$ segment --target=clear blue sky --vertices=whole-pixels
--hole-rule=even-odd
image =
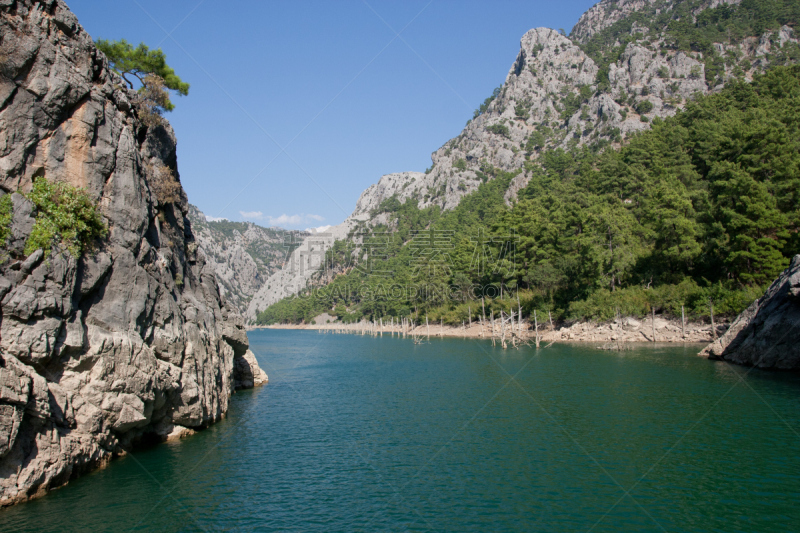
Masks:
[[[191,87],[188,97],[175,97],[176,110],[166,115],[177,132],[179,171],[190,201],[208,215],[301,229],[341,222],[352,210],[360,193],[385,173],[423,170],[430,165],[430,154],[460,132],[476,107],[503,81],[518,52],[520,37],[529,29],[542,26],[569,31],[593,0],[567,1],[327,0],[322,1],[66,0],[92,38],[123,39],[164,49],[168,62]]]

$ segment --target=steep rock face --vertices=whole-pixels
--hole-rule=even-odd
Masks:
[[[0,84],[0,190],[12,195],[13,213],[12,231],[0,264],[0,419],[0,505],[32,498],[107,460],[150,435],[167,436],[179,426],[200,428],[219,420],[227,412],[229,396],[237,384],[246,387],[266,379],[251,354],[240,316],[222,300],[214,272],[194,241],[185,194],[181,189],[178,201],[160,202],[153,186],[161,174],[152,170],[169,168],[177,179],[176,140],[169,125],[147,128],[141,124],[131,103],[133,99],[63,1],[17,1],[0,3],[1,68]],[[34,207],[20,192],[29,191],[34,179],[60,181],[86,188],[108,223],[109,237],[78,259],[57,249],[48,257],[40,250],[25,258],[23,249],[36,215]]]
[[[427,185],[426,174],[418,172],[402,172],[382,176],[377,183],[367,188],[360,196],[352,213],[349,218],[362,221],[371,220],[372,213],[378,209],[382,202],[394,196],[403,204],[407,199],[418,197]]]
[[[365,190],[360,196],[353,212],[345,221],[322,232],[316,232],[310,235],[293,234],[294,245],[281,269],[270,275],[253,297],[244,313],[248,320],[255,320],[259,312],[286,297],[296,294],[308,285],[309,281],[318,276],[324,277],[326,273],[321,271],[324,267],[325,252],[338,240],[349,238],[358,241],[358,227],[364,224],[374,225],[388,222],[388,214],[376,212],[383,201],[395,197],[402,203],[408,199],[418,197],[427,185],[426,175],[417,171],[383,175],[378,182]]]
[[[258,314],[269,306],[302,290],[315,275],[319,275],[325,264],[325,254],[337,240],[348,238],[359,223],[358,218],[351,215],[344,222],[325,231],[307,236],[296,242],[282,269],[272,274],[255,294],[248,305],[245,317],[249,320],[254,321]]]
[[[244,315],[250,301],[271,275],[281,270],[286,260],[292,244],[300,241],[309,233],[296,231],[289,231],[278,228],[265,228],[250,222],[233,222],[225,220],[208,221],[203,213],[195,206],[189,205],[188,219],[191,223],[195,241],[205,255],[206,261],[216,273],[222,294],[229,304]]]
[[[721,359],[735,363],[766,368],[799,370],[800,366],[800,255],[795,255],[790,265],[767,290],[765,294],[739,315],[728,330],[722,337],[705,348],[700,354],[713,359]]]
[[[653,0],[603,0],[593,6],[584,13],[573,28],[570,35],[578,42],[586,42],[597,33],[627,17],[632,13],[639,11],[656,2]]]
[[[583,14],[571,31],[570,36],[577,42],[584,43],[603,30],[639,11],[652,7],[656,13],[669,12],[673,7],[674,2],[670,0],[603,0],[593,6]],[[703,3],[695,13],[707,8],[714,8],[724,4],[738,5],[742,0],[710,0]]]
[[[598,92],[596,82],[598,67],[574,41],[549,28],[535,28],[521,38],[520,50],[497,97],[490,103],[487,110],[469,123],[461,134],[432,154],[433,168],[417,187],[428,194],[418,194],[420,208],[436,204],[447,210],[457,206],[462,197],[477,189],[483,178],[481,169],[488,166],[507,171],[521,171],[507,200],[513,200],[515,191],[527,184],[524,167],[527,160],[536,158],[544,147],[568,148],[602,140],[620,140],[626,136],[650,127],[633,108],[646,99],[654,106],[646,113],[649,118],[671,116],[694,94],[708,92],[702,76],[703,63],[680,52],[663,56],[642,45],[628,45],[619,60],[610,66],[610,89]],[[666,79],[658,75],[664,68],[670,73]]]
[[[798,40],[793,29],[787,26],[733,43],[713,43],[721,65],[719,78],[706,79],[706,59],[702,53],[677,50],[667,45],[668,31],[649,32],[648,28],[631,23],[625,42],[613,41],[599,47],[606,53],[619,46],[619,56],[608,64],[608,82],[599,83],[599,67],[585,51],[585,45],[598,33],[635,13],[646,12],[645,18],[673,10],[676,2],[668,0],[603,0],[585,13],[568,37],[548,28],[534,28],[522,36],[519,53],[497,95],[484,112],[469,122],[460,135],[446,143],[432,154],[432,167],[421,180],[415,176],[413,184],[420,207],[437,205],[446,210],[457,206],[462,197],[476,190],[483,179],[486,167],[521,172],[512,184],[506,200],[513,201],[516,192],[527,183],[525,161],[536,159],[545,148],[569,148],[606,142],[619,143],[630,134],[647,129],[654,118],[672,116],[696,95],[718,90],[731,78],[748,79],[767,68],[788,44],[796,45]],[[739,4],[734,0],[712,0],[700,4],[694,13],[723,4]]]

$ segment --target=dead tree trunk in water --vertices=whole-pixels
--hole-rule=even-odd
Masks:
[[[509,326],[510,324],[509,330],[512,346],[516,347],[516,340],[514,336],[514,312],[512,307],[512,311],[509,318]]]
[[[485,312],[485,306],[484,297],[482,297],[482,310],[481,331],[481,337],[485,336],[484,335],[484,329],[486,321]]]
[[[682,324],[682,337],[685,341],[686,336],[685,329],[685,320],[684,307],[682,304],[681,308]]]
[[[493,310],[491,310],[491,334],[492,344],[494,347],[495,343],[495,323],[494,321]]]
[[[655,323],[654,306],[652,306],[651,309],[651,316],[652,336],[652,342],[656,343],[655,327]]]
[[[715,323],[714,318],[713,307],[713,303],[712,299],[709,299],[710,317],[711,321],[711,325],[713,337],[714,340],[717,340],[717,335]]]
[[[501,336],[501,345],[503,349],[506,349],[505,328],[505,320],[503,311],[501,310],[500,314]]]

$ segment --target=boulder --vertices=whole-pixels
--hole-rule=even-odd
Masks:
[[[735,363],[763,368],[794,370],[800,369],[800,255],[795,255],[789,267],[772,283],[763,296],[754,302],[734,320],[727,332],[716,341],[708,345],[699,353],[712,359],[721,359]]]

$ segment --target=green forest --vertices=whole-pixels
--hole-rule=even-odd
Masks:
[[[484,166],[485,182],[451,211],[419,210],[413,200],[402,204],[392,197],[377,210],[391,213],[392,226],[371,228],[356,252],[351,242],[340,241],[327,253],[327,266],[336,276],[330,284],[281,301],[258,314],[258,323],[299,322],[326,311],[346,321],[393,316],[424,316],[454,324],[480,313],[482,296],[488,310],[516,307],[518,297],[526,315],[535,309],[558,320],[594,319],[603,321],[620,315],[639,316],[652,312],[680,316],[682,305],[689,316],[708,316],[710,302],[718,314],[733,316],[757,298],[800,248],[800,66],[780,67],[755,77],[752,83],[731,82],[717,94],[697,98],[671,119],[654,119],[651,130],[632,136],[621,149],[549,150],[524,165],[529,182],[509,208],[503,196],[514,174]]]

